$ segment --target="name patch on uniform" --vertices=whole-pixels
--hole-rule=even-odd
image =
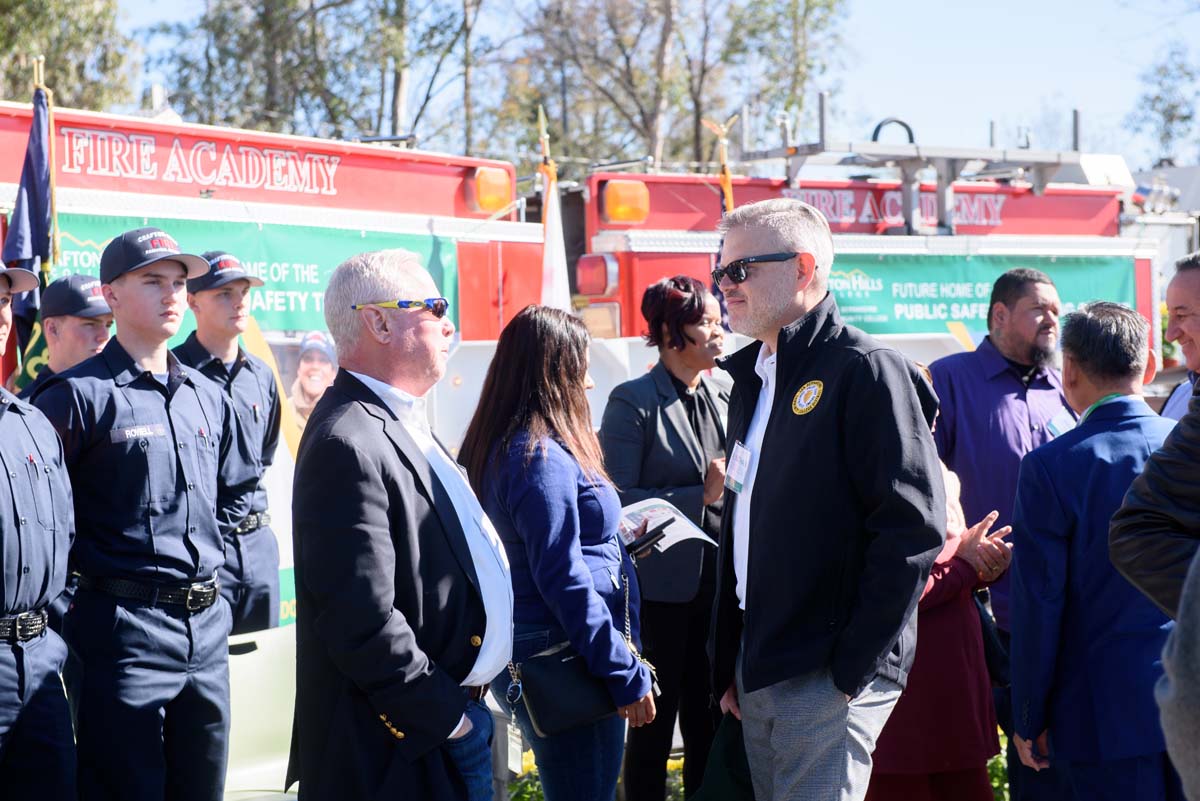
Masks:
[[[154,424],[138,425],[114,429],[109,432],[112,443],[121,443],[149,437],[167,437],[165,426],[159,422]]]
[[[792,404],[792,411],[797,415],[804,415],[812,411],[817,405],[823,394],[823,382],[819,380],[814,380],[803,385],[795,395]]]

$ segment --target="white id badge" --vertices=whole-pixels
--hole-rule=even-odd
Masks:
[[[1046,425],[1047,430],[1055,437],[1059,436],[1073,429],[1076,425],[1076,421],[1069,411],[1062,409]]]
[[[736,441],[727,461],[725,483],[725,487],[736,493],[741,492],[748,473],[750,458],[750,451],[740,441]]]
[[[516,775],[521,775],[523,767],[523,741],[519,727],[510,719],[506,727],[507,731],[507,766],[509,771]]]

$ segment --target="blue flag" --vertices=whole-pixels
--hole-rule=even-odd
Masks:
[[[7,266],[28,269],[40,275],[41,265],[49,262],[51,246],[50,138],[48,97],[45,89],[37,88],[34,93],[32,123],[14,209],[0,258]],[[24,353],[36,321],[40,304],[40,291],[35,289],[14,297],[13,310],[20,349]]]

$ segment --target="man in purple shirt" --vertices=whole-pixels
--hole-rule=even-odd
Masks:
[[[1060,377],[1052,365],[1058,338],[1059,297],[1051,279],[1039,270],[1013,269],[1000,276],[993,286],[987,322],[989,334],[974,352],[956,354],[935,361],[930,368],[942,409],[934,435],[940,458],[961,479],[961,501],[967,520],[979,520],[994,510],[998,512],[997,528],[1011,523],[1021,457],[1073,427],[1076,420],[1063,394]],[[1035,772],[1021,764],[1011,744],[1012,712],[1008,687],[995,691],[997,718],[1010,740],[1008,761],[1011,801],[1060,801],[1071,796],[1052,769]],[[991,584],[992,607],[1003,644],[1008,647],[1010,580],[1006,572]]]

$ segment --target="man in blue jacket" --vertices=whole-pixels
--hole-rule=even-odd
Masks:
[[[1150,455],[1161,446],[1175,422],[1156,415],[1141,398],[1141,386],[1154,378],[1146,321],[1134,311],[1116,303],[1098,302],[1067,316],[1062,326],[1063,386],[1068,403],[1081,415],[1078,427],[1028,454],[1021,465],[1013,523],[1012,670],[1015,741],[1022,763],[1038,771],[1054,762],[1079,799],[1181,799],[1183,790],[1168,758],[1152,690],[1162,673],[1160,654],[1172,625],[1170,619],[1117,572],[1108,558],[1108,523]]]

